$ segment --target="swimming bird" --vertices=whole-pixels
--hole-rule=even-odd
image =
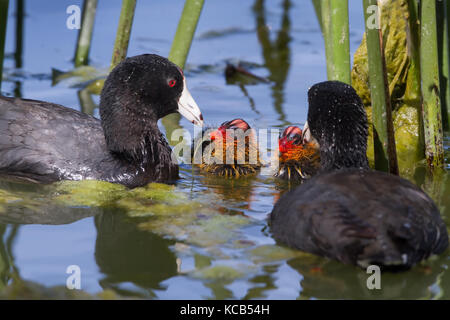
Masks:
[[[279,139],[279,168],[275,176],[285,180],[300,182],[316,174],[320,165],[320,157],[317,144],[312,141],[305,141],[302,130],[296,126],[288,126],[281,135]]]
[[[309,105],[307,127],[312,137],[317,140],[320,150],[320,170],[319,174],[281,197],[270,214],[270,226],[273,237],[279,242],[297,249],[365,268],[369,265],[378,265],[381,269],[394,271],[407,269],[433,254],[441,254],[448,246],[448,238],[447,229],[434,202],[419,188],[410,182],[397,176],[381,172],[370,170],[366,154],[368,130],[366,114],[361,100],[352,86],[336,81],[327,81],[313,85],[308,92]]]
[[[157,120],[168,114],[178,112],[195,124],[202,125],[203,119],[201,112],[188,90],[183,72],[180,68],[165,58],[154,54],[144,54],[125,59],[112,70],[105,81],[100,98],[100,120],[78,111],[59,105],[42,101],[14,98],[0,97],[0,175],[46,183],[61,180],[95,179],[118,183],[131,187],[141,186],[153,181],[160,182],[168,182],[178,178],[178,165],[171,155],[171,149],[157,125]]]
[[[246,121],[242,119],[234,119],[232,120],[223,122],[217,129],[208,133],[208,129],[202,133],[206,135],[202,140],[196,139],[194,146],[193,161],[199,166],[200,170],[208,174],[227,177],[239,177],[253,174],[259,171],[261,165],[257,143],[254,131]]]

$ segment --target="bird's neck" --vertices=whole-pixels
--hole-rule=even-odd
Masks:
[[[369,169],[368,161],[366,153],[366,142],[365,142],[357,147],[354,143],[323,143],[325,142],[320,143],[320,164],[321,171],[332,171],[347,168],[354,168]]]
[[[138,115],[134,110],[124,107],[120,108],[116,108],[111,112],[101,112],[102,125],[104,130],[106,142],[109,151],[120,157],[135,163],[159,163],[161,154],[166,153],[170,154],[170,149],[164,137],[157,126],[157,118],[153,113],[140,110]]]

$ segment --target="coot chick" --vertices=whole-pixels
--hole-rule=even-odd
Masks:
[[[448,236],[446,227],[435,204],[423,191],[408,181],[397,176],[370,170],[366,156],[367,140],[367,120],[364,108],[360,98],[351,86],[337,81],[328,81],[314,85],[308,92],[309,105],[308,116],[308,123],[311,135],[319,142],[321,167],[319,174],[281,197],[275,206],[270,216],[271,232],[276,240],[297,249],[362,267],[374,264],[383,269],[393,271],[407,269],[433,254],[440,254],[448,247]]]
[[[284,130],[279,139],[279,168],[275,176],[285,180],[300,182],[316,174],[320,165],[320,157],[317,145],[312,141],[305,141],[302,130],[296,126],[289,126]]]
[[[233,120],[222,123],[217,130],[209,133],[209,138],[204,136],[202,140],[197,139],[194,143],[194,147],[193,162],[198,164],[200,170],[208,174],[227,177],[237,177],[249,175],[256,173],[261,167],[257,143],[254,131],[247,122],[242,119],[233,119]]]
[[[100,120],[86,114],[52,103],[34,100],[0,97],[0,174],[40,182],[51,182],[61,180],[73,180],[90,179],[103,180],[132,187],[142,186],[152,181],[167,182],[178,178],[178,165],[172,158],[170,148],[165,138],[158,128],[157,121],[168,114],[178,112],[194,123],[202,124],[203,120],[199,108],[188,91],[182,70],[165,58],[152,54],[145,54],[125,59],[114,68],[106,79],[100,98]]]

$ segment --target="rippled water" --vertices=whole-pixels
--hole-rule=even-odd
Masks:
[[[267,227],[266,219],[280,193],[290,187],[268,176],[231,180],[210,178],[200,175],[188,165],[181,165],[181,178],[175,187],[152,185],[130,191],[118,186],[95,182],[65,183],[42,186],[0,180],[0,288],[6,287],[7,297],[65,297],[66,270],[69,265],[79,265],[82,273],[81,288],[87,294],[103,293],[102,297],[123,296],[167,299],[244,298],[292,299],[350,298],[450,298],[450,252],[431,259],[407,272],[399,274],[382,274],[382,290],[368,290],[366,286],[367,275],[364,270],[276,246]],[[306,94],[309,86],[326,78],[323,43],[312,5],[308,1],[259,1],[206,1],[186,69],[189,89],[200,107],[207,123],[214,125],[240,116],[256,128],[278,128],[290,124],[303,124],[306,118]],[[80,100],[84,95],[68,80],[52,86],[51,68],[66,71],[71,70],[77,32],[65,27],[66,7],[77,1],[25,1],[26,14],[22,53],[16,46],[14,4],[11,0],[5,63],[7,77],[1,93],[55,102],[77,109],[89,110],[89,102],[98,103],[98,96]],[[129,55],[152,52],[167,56],[184,1],[138,2],[129,51]],[[100,69],[109,65],[121,1],[99,2],[90,63]],[[431,178],[418,169],[412,180],[425,189],[437,202],[449,227],[450,225],[449,180],[447,173]],[[269,78],[272,82],[243,85],[226,83],[224,73],[226,62],[245,61],[255,75]],[[361,4],[351,3],[351,47],[353,52],[362,40],[363,24]],[[192,131],[192,125],[181,119],[181,125]],[[170,128],[170,122],[163,122],[160,129]],[[450,139],[446,138],[448,164]]]

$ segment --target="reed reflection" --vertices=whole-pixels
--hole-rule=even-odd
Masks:
[[[291,38],[290,34],[291,30],[291,24],[289,16],[289,12],[291,7],[291,0],[283,0],[282,5],[282,10],[281,25],[273,42],[270,38],[270,30],[267,24],[265,5],[265,0],[256,0],[253,7],[256,20],[257,36],[262,48],[262,52],[266,68],[270,71],[269,79],[274,82],[272,89],[272,95],[274,102],[274,108],[279,116],[278,120],[282,121],[283,125],[288,123],[283,109],[283,105],[285,101],[284,94],[285,85],[291,64],[290,59],[291,52],[290,47]]]

